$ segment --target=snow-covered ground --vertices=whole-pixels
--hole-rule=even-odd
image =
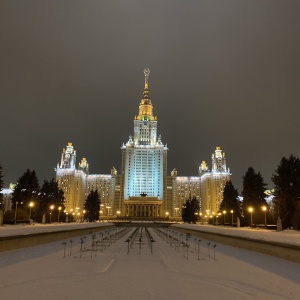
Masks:
[[[174,226],[182,227],[185,228],[189,228],[193,230],[200,230],[206,232],[216,233],[225,235],[230,236],[245,237],[251,239],[257,240],[268,241],[300,246],[300,231],[290,230],[286,230],[278,232],[274,230],[268,230],[256,228],[242,227],[238,228],[232,227],[217,226],[194,224],[175,224]]]
[[[0,291],[1,299],[158,299],[264,299],[300,299],[300,264],[289,262],[265,255],[219,244],[216,244],[214,257],[214,247],[215,243],[203,240],[199,242],[200,252],[198,261],[198,240],[191,236],[187,255],[185,247],[174,247],[176,243],[161,238],[154,229],[149,229],[155,240],[153,244],[153,255],[143,232],[141,243],[138,237],[129,252],[125,241],[134,229],[130,231],[105,249],[99,246],[98,251],[91,252],[92,236],[86,236],[86,251],[80,252],[80,237],[65,241],[65,245],[60,241],[39,246],[0,253]],[[101,239],[100,234],[96,234],[96,239]]]
[[[98,222],[87,223],[89,222],[85,222],[81,223],[61,223],[43,224],[37,223],[33,225],[8,225],[0,226],[0,237],[12,236],[21,235],[25,235],[37,233],[55,232],[57,231],[68,230],[88,228],[104,226],[112,225],[112,223],[102,222],[98,223]]]

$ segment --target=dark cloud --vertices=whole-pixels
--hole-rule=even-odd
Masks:
[[[151,69],[150,80],[150,94],[158,120],[158,130],[169,147],[169,169],[176,167],[181,175],[196,175],[198,167],[202,160],[210,161],[211,154],[217,145],[226,152],[235,185],[241,188],[241,177],[249,166],[261,171],[267,182],[282,157],[292,154],[300,156],[298,127],[300,63],[300,36],[299,1],[232,1],[173,1],[24,1],[2,0],[0,4],[0,69],[1,135],[0,162],[4,168],[5,183],[14,182],[27,168],[35,169],[41,181],[55,176],[53,170],[60,158],[62,148],[71,141],[77,150],[78,158],[87,157],[93,173],[108,173],[113,165],[119,169],[121,161],[120,147],[133,132],[133,117],[137,114],[143,88],[143,69],[146,65]]]

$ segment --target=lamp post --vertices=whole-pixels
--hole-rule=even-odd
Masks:
[[[177,221],[178,212],[179,208],[177,206],[175,209],[175,217],[177,223]]]
[[[16,201],[15,215],[15,222],[14,222],[16,225],[17,221],[17,211],[18,201]]]
[[[267,208],[266,206],[262,206],[262,210],[264,211],[264,215],[265,219],[264,217],[265,224],[265,228],[267,228],[266,216]]]
[[[110,214],[109,214],[111,206],[110,208],[110,206],[106,206],[107,210],[108,210],[108,214],[107,216],[109,219]]]
[[[31,210],[34,205],[34,202],[30,202],[29,205],[29,211],[30,209],[29,216],[29,223],[31,219]]]
[[[85,216],[86,210],[84,208],[82,217],[83,223],[85,219]]]
[[[230,210],[231,216],[231,222],[233,228],[233,215],[234,211],[232,210]]]
[[[226,210],[223,210],[224,220],[224,225],[225,227],[225,223],[226,219],[225,221]]]
[[[58,224],[59,222],[60,213],[62,209],[62,208],[63,207],[58,207]]]
[[[50,224],[51,222],[52,212],[54,208],[54,205],[51,205],[50,208]]]
[[[253,208],[252,207],[248,207],[250,208],[248,209],[250,213],[250,228],[252,228],[252,218]]]
[[[77,222],[79,218],[80,214],[79,210],[81,209],[78,207],[76,207],[75,210],[75,221]]]
[[[70,222],[73,222],[73,210],[71,207],[70,212]]]

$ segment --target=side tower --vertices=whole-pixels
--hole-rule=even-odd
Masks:
[[[73,143],[68,143],[67,147],[63,149],[61,157],[61,162],[59,167],[63,169],[75,169],[76,159],[76,152],[72,144]]]
[[[215,153],[212,154],[212,172],[227,172],[226,165],[226,160],[224,151],[222,154],[222,150],[219,148],[221,147],[216,147]]]
[[[153,115],[153,108],[151,100],[149,98],[149,88],[148,81],[150,70],[146,68],[144,71],[145,78],[143,98],[140,102],[139,109],[139,113],[134,119],[134,135],[129,137],[128,142],[121,147],[122,153],[122,166],[121,173],[122,191],[121,195],[123,204],[122,211],[122,215],[133,217],[161,217],[163,214],[166,195],[167,156],[168,148],[162,144],[161,137],[157,137],[157,117]]]
[[[230,176],[231,176],[229,168],[226,167],[226,162],[225,153],[219,148],[221,147],[216,147],[216,149],[212,155],[212,168],[210,172],[207,167],[205,162],[202,162],[201,166],[199,169],[199,175],[201,178],[201,195],[202,209],[202,213],[214,214],[219,212],[219,208],[221,203],[223,199],[223,193],[226,182],[230,180]]]
[[[76,152],[72,144],[73,143],[68,143],[67,147],[63,149],[60,164],[57,164],[56,173],[56,179],[58,183],[59,188],[63,189],[65,200],[65,204],[66,212],[70,214],[75,214],[83,208],[85,198],[86,182],[86,178],[89,171],[89,165],[84,157],[79,164],[78,170],[76,170]]]

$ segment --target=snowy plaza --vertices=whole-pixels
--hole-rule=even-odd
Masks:
[[[38,246],[8,251],[0,252],[0,263],[1,267],[0,284],[1,299],[156,299],[273,299],[300,299],[300,264],[287,261],[255,252],[245,250],[182,234],[173,229],[142,227],[117,228],[106,227],[110,223],[105,223],[99,231],[92,234],[54,242]],[[45,229],[52,231],[54,227],[58,231],[62,225],[55,226],[30,226],[1,228],[0,236],[38,232]],[[286,233],[278,233],[297,246],[300,242],[298,232]],[[272,234],[262,231],[261,238]]]

